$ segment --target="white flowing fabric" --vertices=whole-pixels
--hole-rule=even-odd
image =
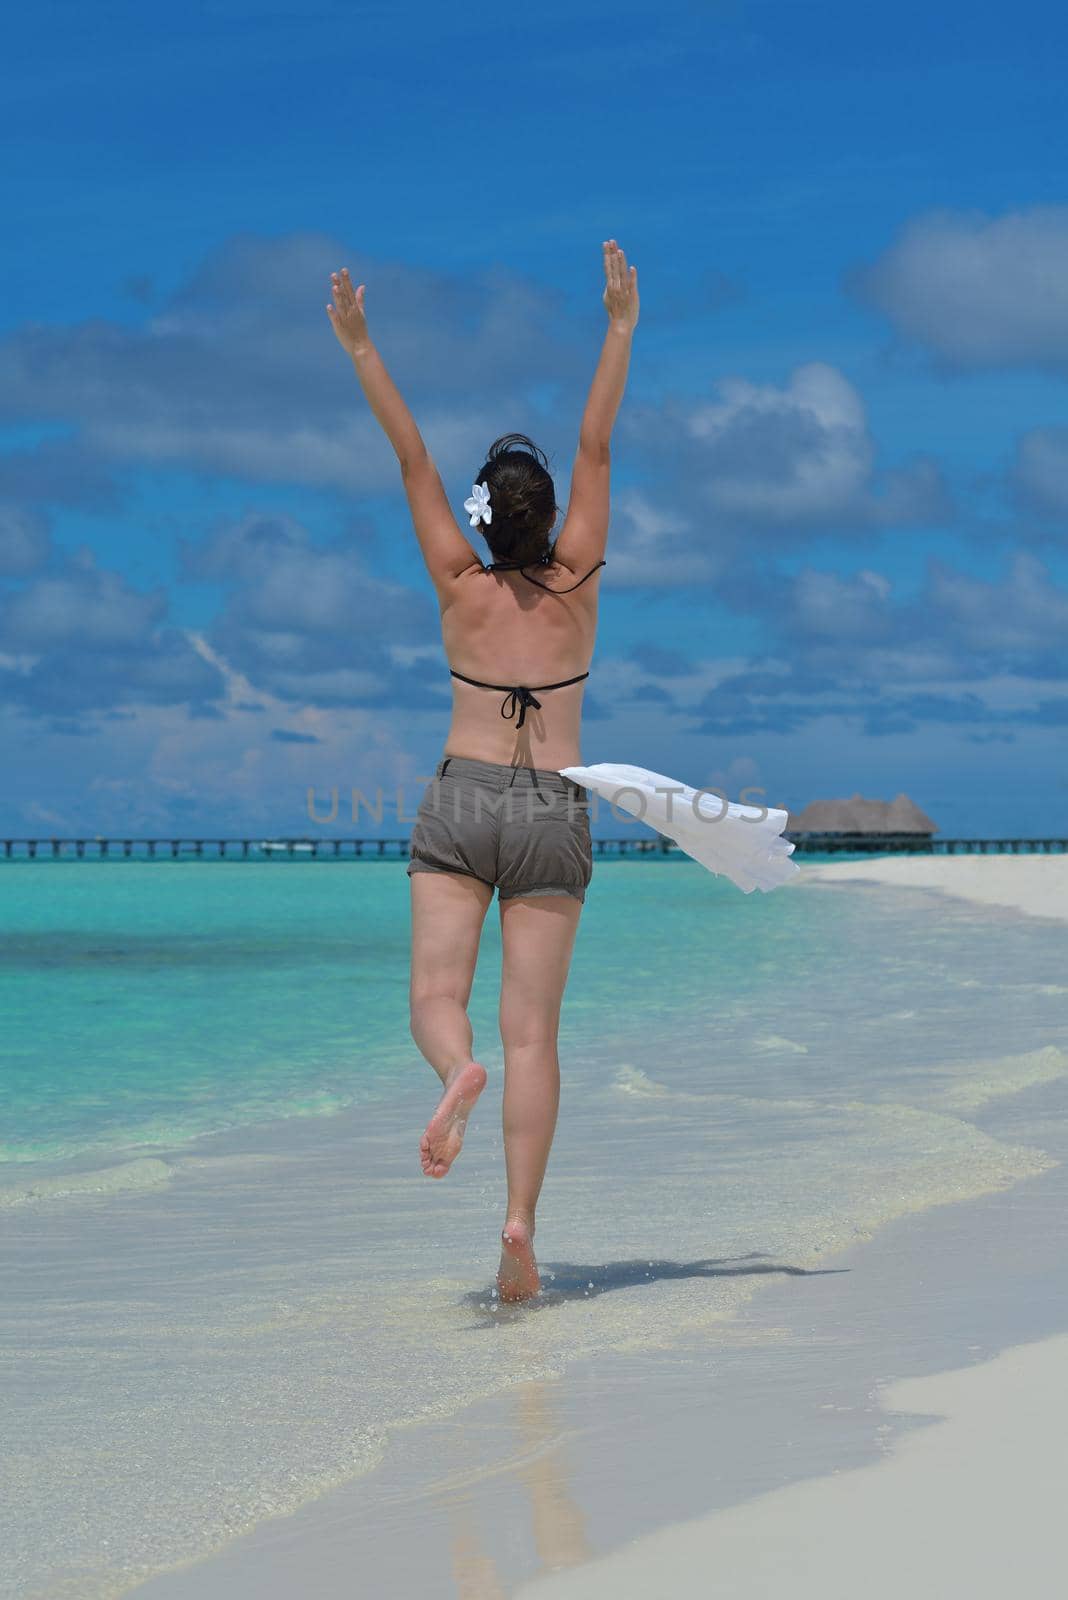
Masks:
[[[790,858],[795,844],[780,837],[789,817],[783,809],[742,806],[636,765],[602,763],[591,766],[575,766],[559,769],[562,774],[615,804],[619,809],[637,817],[676,842],[680,848],[713,873],[727,877],[746,894],[757,888],[767,892],[785,883],[801,870]]]

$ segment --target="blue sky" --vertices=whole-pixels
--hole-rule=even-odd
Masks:
[[[7,241],[0,319],[0,734],[7,757],[0,820],[6,834],[307,830],[306,790],[380,790],[410,813],[446,737],[450,695],[432,588],[422,569],[394,459],[326,320],[328,273],[343,263],[363,283],[371,332],[437,460],[457,514],[492,438],[519,429],[548,450],[564,505],[578,423],[603,336],[601,239],[616,236],[639,269],[642,312],[614,444],[613,515],[583,744],[585,761],[620,760],[797,808],[820,796],[910,794],[948,835],[1068,833],[1068,213],[1060,107],[1068,24],[1056,6],[726,3],[539,7],[202,3],[161,12],[106,2],[23,7],[9,19],[3,196]]]

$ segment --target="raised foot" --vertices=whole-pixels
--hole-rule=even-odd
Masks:
[[[480,1064],[472,1061],[461,1068],[447,1083],[438,1106],[423,1135],[419,1145],[424,1175],[440,1178],[446,1174],[461,1149],[468,1116],[487,1081],[486,1069]]]
[[[537,1294],[540,1288],[540,1280],[533,1250],[533,1229],[520,1219],[509,1219],[502,1231],[502,1251],[497,1283],[500,1300],[511,1302],[526,1300]]]

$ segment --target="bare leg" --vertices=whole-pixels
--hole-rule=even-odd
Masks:
[[[533,1249],[535,1213],[555,1129],[559,1102],[559,1064],[557,1041],[560,1010],[582,905],[576,898],[562,895],[518,897],[500,902],[503,950],[500,1025],[505,1061],[503,1120],[508,1196],[498,1283],[502,1299],[524,1299],[538,1291],[539,1280]]]
[[[411,873],[412,941],[410,996],[411,1033],[422,1054],[436,1071],[445,1090],[421,1140],[420,1153],[424,1174],[437,1178],[443,1177],[460,1151],[468,1117],[487,1080],[484,1067],[472,1059],[473,1033],[467,1012],[483,922],[494,891],[489,885],[463,874],[440,872]]]

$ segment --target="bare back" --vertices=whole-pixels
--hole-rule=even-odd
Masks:
[[[597,623],[600,569],[570,594],[546,592],[571,588],[583,575],[558,563],[530,569],[534,583],[517,571],[494,572],[474,566],[439,592],[444,650],[449,668],[487,684],[539,686],[576,677],[590,669]],[[453,677],[453,713],[443,755],[550,769],[581,764],[580,737],[581,709],[586,680],[539,694],[540,708],[528,707],[518,728],[514,702],[502,716],[508,690],[477,687]]]

